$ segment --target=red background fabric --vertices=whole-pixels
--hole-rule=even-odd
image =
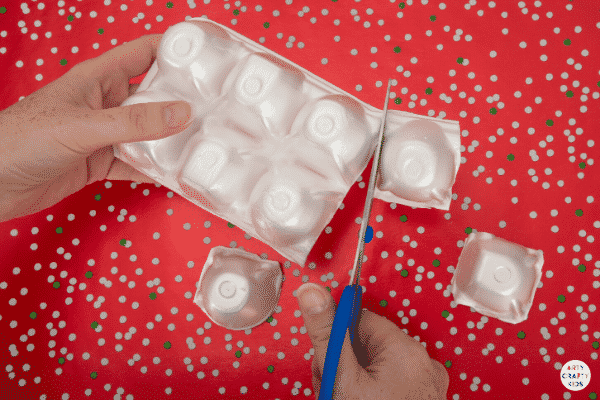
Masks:
[[[460,121],[464,158],[453,188],[454,198],[449,211],[408,208],[375,200],[370,223],[376,235],[366,248],[361,280],[366,289],[362,306],[388,318],[425,345],[431,357],[447,364],[450,377],[448,399],[508,398],[513,399],[596,399],[600,374],[598,358],[600,264],[597,244],[600,190],[594,162],[598,157],[598,125],[600,12],[593,1],[462,2],[408,1],[401,10],[399,1],[211,2],[153,1],[18,1],[0,0],[0,70],[2,74],[2,110],[57,78],[78,63],[147,33],[163,33],[168,27],[190,17],[208,16],[269,48],[373,106],[383,108],[387,78],[397,79],[392,91],[402,104],[390,103],[390,108]],[[98,182],[40,213],[0,224],[0,397],[32,399],[257,398],[313,398],[311,378],[311,348],[293,292],[306,280],[331,287],[337,302],[349,280],[370,169],[370,163],[312,250],[305,268],[289,263],[271,248],[162,187],[126,182]],[[544,253],[542,287],[537,290],[528,320],[517,325],[501,322],[452,303],[452,295],[447,292],[468,228],[485,231]],[[218,245],[239,247],[280,262],[286,279],[274,319],[247,332],[229,331],[213,324],[185,292],[193,293],[209,250]],[[569,391],[560,383],[560,366],[576,358],[591,367],[592,381],[583,391]],[[129,340],[115,338],[134,327],[136,331]],[[410,272],[405,279],[396,268],[397,263]],[[57,290],[48,280],[51,275],[61,284]],[[99,296],[106,298],[99,308],[93,307]],[[186,339],[193,338],[195,349],[189,349]],[[163,288],[154,301],[148,296]],[[140,360],[127,364],[137,353]]]

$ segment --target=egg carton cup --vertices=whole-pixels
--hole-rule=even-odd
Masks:
[[[459,304],[471,307],[481,314],[498,319],[507,323],[516,324],[526,320],[532,306],[537,286],[541,279],[544,260],[542,250],[531,249],[484,232],[476,232],[469,235],[459,258],[458,263],[451,282],[454,301]]]
[[[264,260],[255,254],[239,249],[218,246],[211,249],[202,271],[195,296],[194,301],[215,324],[233,330],[244,330],[252,328],[262,323],[274,312],[280,297],[283,278],[280,265],[277,261]]]
[[[308,255],[322,231],[329,223],[351,187],[365,169],[376,147],[382,111],[365,103],[272,51],[224,26],[204,18],[192,18],[168,28],[162,38],[156,59],[135,94],[124,101],[122,106],[141,103],[183,100],[192,104],[192,123],[184,132],[158,140],[114,145],[115,156],[205,210],[236,225],[249,234],[270,246],[287,259],[304,266]],[[391,109],[388,113],[380,176],[374,196],[385,201],[417,207],[449,209],[451,188],[460,164],[460,131],[458,122],[420,116]]]

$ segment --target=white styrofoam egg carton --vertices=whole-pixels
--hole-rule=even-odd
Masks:
[[[484,232],[474,232],[469,235],[459,258],[458,263],[451,282],[453,296],[456,303],[474,308],[478,313],[510,323],[515,324],[526,320],[533,303],[535,292],[542,275],[542,267],[544,263],[543,251],[531,249]]]
[[[139,103],[185,100],[191,104],[193,122],[185,131],[165,139],[115,145],[115,156],[204,209],[234,224],[271,247],[290,260],[302,265],[320,234],[330,221],[354,182],[366,167],[376,147],[382,111],[367,104],[275,53],[228,28],[204,18],[193,18],[170,27],[163,36],[156,59],[136,93],[124,102],[124,106]],[[460,131],[458,122],[420,116],[390,109],[387,118],[380,174],[375,196],[383,200],[418,207],[449,209],[452,188],[460,163]]]

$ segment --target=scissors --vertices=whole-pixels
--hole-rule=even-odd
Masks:
[[[384,133],[391,83],[391,79],[389,79],[382,120],[380,127],[378,144],[372,166],[368,189],[359,236],[359,241],[356,252],[353,268],[349,285],[344,288],[335,316],[326,354],[323,374],[319,396],[319,400],[328,400],[332,399],[335,380],[346,332],[349,331],[351,343],[354,343],[357,320],[362,308],[362,287],[359,283],[362,262],[365,244],[365,235],[371,213],[374,191],[381,154],[381,150],[384,140]]]

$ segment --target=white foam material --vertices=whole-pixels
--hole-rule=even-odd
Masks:
[[[542,250],[534,250],[484,232],[478,232],[469,234],[461,254],[451,282],[452,286],[452,293],[457,304],[473,307],[476,311],[486,316],[493,317],[505,322],[516,324],[527,319],[532,305],[536,289],[542,275],[542,268],[544,261]]]
[[[156,59],[137,91],[121,105],[184,99],[192,105],[192,125],[183,132],[169,138],[114,146],[115,156],[197,205],[217,216],[233,223],[254,237],[269,245],[286,258],[303,266],[319,235],[330,221],[351,187],[368,165],[376,147],[382,111],[354,97],[268,49],[224,26],[203,18],[193,18],[168,28],[162,38]],[[451,199],[451,190],[460,162],[460,131],[458,123],[394,110],[389,110],[380,174],[374,196],[381,200],[419,207],[434,207],[447,210]],[[289,197],[286,209],[282,195],[287,189]]]
[[[280,265],[277,261],[264,260],[257,255],[245,251],[241,249],[234,249],[222,246],[218,246],[211,249],[203,268],[195,296],[194,301],[211,320],[218,325],[233,330],[244,330],[252,328],[264,322],[274,311],[277,306],[281,293],[282,275]]]

